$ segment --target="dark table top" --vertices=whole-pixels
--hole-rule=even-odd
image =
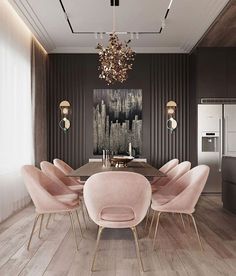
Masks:
[[[72,177],[76,177],[87,178],[92,175],[100,172],[113,171],[125,171],[138,173],[148,178],[159,177],[165,177],[166,175],[158,170],[149,164],[144,162],[138,162],[133,161],[129,162],[127,167],[104,167],[102,166],[102,162],[90,162],[75,170],[66,176]]]

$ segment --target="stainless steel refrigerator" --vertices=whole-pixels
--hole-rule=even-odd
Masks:
[[[236,156],[236,104],[199,104],[198,107],[198,164],[205,164],[210,166],[210,174],[204,190],[204,192],[209,193],[221,193],[221,163],[223,155],[232,156]]]

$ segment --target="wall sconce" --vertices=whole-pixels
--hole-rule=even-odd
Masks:
[[[71,108],[70,103],[67,101],[65,100],[61,102],[59,106],[61,113],[62,118],[60,122],[59,123],[60,128],[65,132],[67,132],[70,127],[70,122],[68,118],[67,118],[70,112]]]
[[[175,112],[177,105],[174,101],[169,101],[166,105],[168,117],[167,124],[167,130],[168,128],[171,132],[172,134],[173,130],[175,130],[177,126],[177,122],[174,118]]]

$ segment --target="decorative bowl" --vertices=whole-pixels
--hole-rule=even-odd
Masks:
[[[135,158],[132,156],[113,156],[111,159],[111,161],[114,165],[116,167],[127,167],[127,164]]]

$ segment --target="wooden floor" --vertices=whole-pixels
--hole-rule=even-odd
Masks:
[[[129,230],[105,230],[100,244],[96,265],[96,271],[91,274],[90,268],[95,242],[97,228],[93,223],[88,222],[89,229],[85,233],[85,239],[81,240],[79,246],[79,252],[76,252],[72,231],[70,227],[68,216],[57,215],[47,231],[44,226],[40,241],[35,233],[30,251],[26,251],[26,245],[34,218],[34,211],[33,206],[29,206],[0,225],[0,276],[33,275],[52,275],[56,276],[67,275],[126,276],[139,275],[139,271],[132,234]],[[202,196],[198,205],[195,218],[198,224],[204,247],[203,254],[199,249],[193,226],[189,224],[185,217],[186,228],[184,232],[179,216],[165,215],[161,218],[161,223],[158,235],[158,244],[156,252],[152,252],[152,243],[143,228],[143,224],[138,227],[142,257],[147,276],[156,275],[196,275],[200,276],[221,275],[236,275],[236,216],[222,209],[220,197],[214,196]]]

